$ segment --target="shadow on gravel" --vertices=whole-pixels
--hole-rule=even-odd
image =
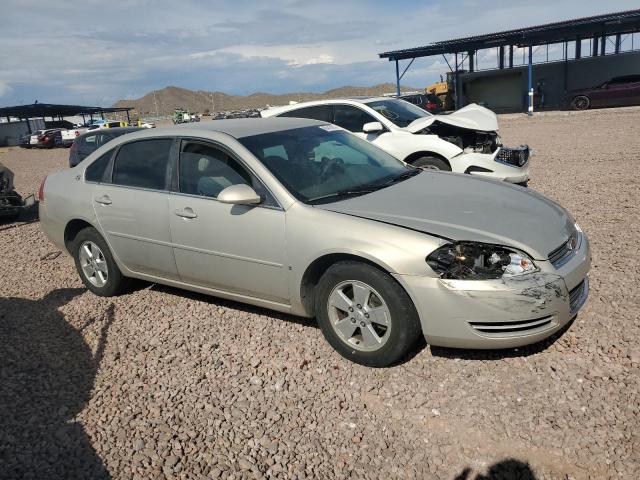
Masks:
[[[575,317],[570,321],[566,325],[551,336],[539,342],[521,347],[515,348],[499,349],[477,350],[451,348],[430,346],[431,352],[433,356],[448,358],[457,358],[465,360],[501,360],[506,358],[525,357],[540,353],[547,349],[565,334],[570,328],[577,317]]]
[[[94,451],[81,424],[74,421],[74,417],[83,409],[90,398],[95,376],[103,354],[107,332],[113,320],[113,306],[84,325],[81,330],[99,321],[99,342],[94,356],[79,331],[69,325],[58,309],[86,290],[82,289],[57,289],[36,301],[22,298],[0,298],[0,477],[10,479],[72,479],[79,478],[108,479],[109,475],[101,460]]]
[[[467,468],[455,477],[454,480],[537,480],[528,463],[524,463],[518,460],[509,458],[491,465],[487,471],[487,475],[481,474],[471,477],[472,472],[471,468]]]

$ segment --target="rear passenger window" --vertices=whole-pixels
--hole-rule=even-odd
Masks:
[[[352,132],[362,132],[364,124],[377,121],[371,115],[356,107],[349,105],[335,105],[335,120],[333,123]]]
[[[87,135],[82,138],[82,144],[85,146],[92,146],[92,147],[96,145],[96,135]]]
[[[279,116],[283,117],[306,118],[319,120],[328,122],[329,123],[333,123],[333,105],[320,105],[317,106],[302,108],[284,113]]]
[[[112,183],[119,185],[160,190],[167,190],[167,175],[170,152],[173,141],[172,139],[149,139],[125,144],[120,147],[115,160],[112,177]]]
[[[88,166],[85,172],[85,180],[92,182],[101,182],[105,181],[105,171],[109,163],[109,161],[113,153],[113,150],[111,150],[101,156],[96,160]]]

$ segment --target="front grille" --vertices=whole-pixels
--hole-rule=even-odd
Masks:
[[[569,292],[570,308],[570,313],[574,314],[583,306],[586,301],[588,294],[588,278],[585,278],[582,282],[575,287]]]
[[[548,258],[549,260],[555,268],[558,268],[565,264],[577,250],[579,246],[580,238],[575,230],[570,236],[568,240],[558,247],[550,252],[549,251]]]
[[[497,322],[469,322],[470,326],[475,330],[486,336],[490,336],[499,338],[534,333],[538,333],[554,326],[555,326],[553,315],[541,318],[519,321]]]
[[[501,147],[498,152],[495,158],[496,161],[504,164],[516,167],[522,167],[527,164],[530,154],[529,147],[525,145],[517,148],[513,148]]]

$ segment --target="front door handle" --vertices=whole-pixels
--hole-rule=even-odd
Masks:
[[[179,211],[178,209],[174,211],[174,214],[181,217],[189,219],[196,218],[197,214],[189,207],[187,207]]]
[[[103,196],[95,198],[95,201],[98,203],[105,205],[110,205],[112,202],[109,196],[107,195],[103,195]]]

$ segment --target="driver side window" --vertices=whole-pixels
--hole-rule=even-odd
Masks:
[[[271,206],[277,206],[276,202],[261,183],[246,169],[237,161],[221,149],[209,144],[195,141],[183,141],[180,149],[179,166],[179,191],[183,193],[213,198],[217,198],[220,192],[231,185],[244,184],[251,186],[263,200],[262,205]]]
[[[360,109],[351,105],[335,105],[334,122],[335,124],[352,132],[362,132],[364,124],[377,121],[371,115]]]

